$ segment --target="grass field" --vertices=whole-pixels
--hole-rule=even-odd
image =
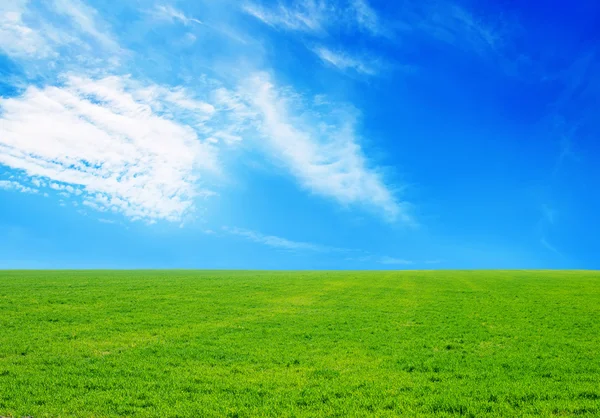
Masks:
[[[137,416],[142,417],[363,416],[600,416],[600,272],[504,272],[286,272],[170,271],[0,271],[0,416],[71,417]]]

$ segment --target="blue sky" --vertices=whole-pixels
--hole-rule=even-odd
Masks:
[[[568,2],[380,1],[373,0],[217,1],[144,0],[115,2],[72,0],[3,0],[0,6],[0,268],[252,268],[281,269],[600,268],[600,192],[600,154],[598,106],[600,102],[599,5],[596,1]]]

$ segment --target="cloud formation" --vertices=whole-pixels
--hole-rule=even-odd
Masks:
[[[328,2],[313,0],[302,0],[287,6],[280,2],[277,7],[271,7],[263,6],[257,3],[246,3],[241,9],[246,13],[276,29],[298,32],[321,38],[331,38],[333,33],[354,33],[358,31],[376,37],[383,36],[391,38],[392,34],[382,22],[375,10],[370,6],[366,0],[351,0],[335,2]],[[315,47],[308,47],[325,63],[343,71],[352,70],[360,74],[371,75],[377,75],[382,64],[377,60],[357,57],[339,47],[333,48],[322,45]]]
[[[348,70],[352,70],[358,73],[372,76],[373,75],[378,75],[381,65],[378,60],[355,57],[346,52],[339,50],[333,50],[323,46],[320,46],[313,49],[313,52],[324,62],[333,66],[342,71]]]
[[[12,57],[20,59],[49,59],[66,58],[71,59],[76,57],[67,56],[61,48],[76,48],[81,51],[89,52],[94,47],[98,55],[98,47],[105,51],[115,54],[121,51],[118,43],[112,36],[107,24],[98,15],[96,10],[78,0],[54,0],[44,5],[45,14],[40,12],[38,4],[24,0],[5,0],[0,5],[0,50]],[[54,22],[62,22],[58,27]]]
[[[25,186],[20,183],[16,181],[8,180],[0,180],[0,189],[7,190],[13,190],[25,193],[35,194],[39,192],[37,189]]]
[[[130,218],[178,220],[193,208],[193,198],[212,194],[204,185],[196,187],[205,173],[218,173],[217,150],[245,141],[265,154],[273,163],[293,176],[303,188],[317,195],[333,199],[345,206],[358,205],[373,209],[391,221],[412,222],[405,203],[398,200],[392,189],[384,180],[380,170],[368,162],[356,131],[356,111],[336,103],[319,102],[317,111],[299,94],[290,88],[277,86],[266,73],[257,73],[241,81],[237,89],[218,88],[211,90],[205,86],[204,94],[209,100],[199,100],[183,88],[139,83],[128,77],[114,76],[98,79],[69,75],[63,85],[40,88],[31,86],[20,96],[1,100],[0,163],[14,169],[25,171],[29,177],[73,186],[84,199],[90,207],[120,211]]]
[[[88,36],[108,49],[113,50],[121,49],[118,44],[109,33],[105,24],[101,23],[96,17],[97,11],[79,0],[54,0],[53,4],[55,12],[69,17],[73,27],[77,28],[82,33]]]
[[[210,113],[210,107],[185,95],[182,90],[171,90],[158,85],[132,86],[129,79],[121,77],[109,77],[98,80],[70,75],[63,86],[39,88],[29,87],[22,96],[0,100],[0,163],[25,173],[32,179],[44,179],[69,194],[81,194],[84,202],[96,209],[118,211],[131,218],[149,220],[163,219],[176,221],[193,209],[193,199],[198,196],[209,196],[212,192],[197,186],[202,172],[213,172],[217,171],[215,151],[212,146],[200,140],[193,128],[174,119],[173,115],[192,107],[198,113]]]
[[[38,82],[30,86],[24,78],[19,95],[0,99],[0,164],[27,174],[30,181],[74,188],[60,191],[83,200],[87,206],[102,210],[114,210],[136,219],[177,221],[193,210],[195,197],[213,194],[205,182],[207,174],[219,172],[216,155],[240,144],[259,150],[282,171],[292,176],[302,188],[316,195],[331,199],[345,206],[364,206],[392,221],[412,222],[405,203],[399,200],[394,186],[384,179],[381,169],[367,158],[356,128],[358,111],[342,104],[305,98],[291,87],[278,86],[267,73],[259,72],[228,80],[227,88],[220,80],[200,81],[191,89],[136,81],[123,73],[119,63],[92,69],[95,58],[90,51],[116,56],[122,50],[106,22],[96,10],[79,0],[54,0],[46,5],[20,0],[8,0],[0,6],[0,48],[29,68],[56,68],[51,76],[44,75],[46,86]],[[277,12],[286,19],[272,21],[273,25],[302,26],[317,31],[332,23],[328,17],[336,9],[325,2],[306,0],[289,10],[283,6]],[[334,24],[371,27],[377,20],[365,1],[343,2],[342,12]],[[324,47],[317,51],[321,58],[337,68],[371,75],[377,72],[375,65]],[[159,4],[152,10],[154,15],[172,23],[197,24],[201,22],[166,4]],[[267,9],[246,4],[247,12]]]
[[[414,262],[409,260],[398,258],[386,256],[385,256],[378,258],[378,262],[381,264],[392,265],[409,265],[414,264]]]
[[[288,5],[280,3],[275,7],[263,5],[259,3],[245,3],[242,7],[242,11],[272,27],[278,29],[323,35],[333,28],[337,30],[348,31],[358,30],[373,36],[389,36],[388,31],[375,10],[370,6],[367,0],[350,0],[334,1],[312,0],[300,0]]]
[[[270,160],[296,178],[301,186],[314,194],[334,199],[345,206],[360,205],[381,213],[387,220],[411,222],[407,207],[384,181],[381,172],[368,161],[359,143],[355,128],[356,112],[334,103],[320,103],[318,113],[296,92],[289,88],[275,85],[268,74],[257,73],[242,81],[237,89],[218,88],[205,93],[211,100],[198,100],[183,88],[138,83],[128,77],[113,76],[97,79],[69,75],[63,85],[41,88],[29,87],[22,96],[0,100],[1,117],[0,140],[0,163],[14,169],[25,171],[29,177],[74,187],[69,193],[82,194],[87,205],[101,210],[112,209],[132,218],[178,220],[193,208],[194,197],[211,195],[206,186],[198,185],[203,174],[218,173],[217,149],[246,141],[266,154]]]
[[[455,3],[449,2],[436,2],[432,4],[424,3],[419,5],[413,14],[411,20],[407,22],[407,26],[420,31],[428,36],[456,47],[472,50],[482,55],[492,52],[497,53],[504,47],[506,41],[504,24],[501,20],[491,23],[477,17],[466,9]]]
[[[368,33],[374,36],[391,36],[390,32],[382,21],[377,13],[369,4],[366,0],[352,0],[350,3],[350,13],[354,13],[354,18],[359,29]]]
[[[241,237],[250,241],[268,246],[274,248],[289,250],[303,250],[319,252],[342,251],[346,251],[341,249],[304,242],[294,241],[283,238],[277,236],[267,235],[254,231],[246,229],[233,227],[222,227],[223,231],[229,234]]]
[[[334,247],[306,242],[289,240],[278,236],[268,235],[255,231],[242,228],[232,227],[222,227],[222,231],[227,234],[237,236],[249,241],[269,247],[281,250],[296,251],[303,251],[323,253],[333,253],[351,255],[344,257],[345,261],[360,262],[373,262],[378,264],[387,265],[405,266],[417,264],[438,264],[440,260],[428,261],[418,263],[414,261],[395,257],[385,256],[378,256],[367,251],[345,248]]]
[[[405,203],[399,201],[384,180],[382,174],[368,162],[360,145],[356,129],[356,112],[336,104],[320,106],[318,113],[307,106],[301,95],[289,88],[276,86],[267,73],[257,73],[247,79],[236,92],[220,90],[217,100],[232,113],[230,122],[236,124],[241,132],[251,132],[250,136],[258,136],[261,140],[258,145],[278,164],[284,167],[298,180],[302,187],[316,194],[334,199],[344,205],[358,204],[375,209],[390,220],[412,221]]]
[[[160,20],[164,20],[172,23],[179,22],[185,25],[189,25],[193,23],[202,25],[204,23],[198,19],[190,17],[186,15],[181,11],[177,9],[170,5],[157,5],[151,13],[151,15]]]
[[[49,44],[48,39],[37,31],[31,28],[24,20],[24,15],[26,11],[26,1],[22,0],[8,0],[0,4],[0,50],[9,56],[20,57],[28,57],[32,56],[45,57],[53,54],[53,50]],[[60,41],[60,38],[54,41]]]
[[[265,7],[259,4],[249,3],[242,6],[243,11],[266,24],[275,28],[294,31],[311,32],[323,32],[327,23],[327,13],[335,9],[330,8],[324,2],[311,0],[303,0],[290,7],[280,4],[275,8]]]

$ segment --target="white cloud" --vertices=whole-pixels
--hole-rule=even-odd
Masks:
[[[289,88],[279,88],[273,84],[267,74],[259,73],[249,78],[236,93],[221,90],[215,98],[234,115],[229,121],[243,131],[253,130],[261,140],[259,144],[275,161],[295,176],[303,187],[316,194],[332,198],[345,205],[360,204],[377,209],[388,219],[411,222],[405,203],[399,202],[376,168],[371,167],[362,150],[355,129],[355,113],[337,105],[319,107],[320,113],[313,112],[304,104],[301,96]]]
[[[427,261],[410,260],[401,258],[386,256],[381,256],[369,253],[365,251],[363,256],[346,258],[346,261],[359,262],[369,262],[386,265],[414,265],[425,264],[429,265],[438,264],[442,262],[442,260],[425,260]]]
[[[85,204],[100,210],[118,211],[133,219],[177,221],[194,208],[194,197],[211,195],[211,191],[197,187],[201,173],[218,171],[214,147],[200,140],[194,128],[172,117],[189,108],[211,110],[192,98],[186,98],[184,90],[173,90],[153,85],[141,87],[124,77],[109,77],[101,79],[92,79],[70,75],[63,86],[39,88],[29,87],[22,96],[0,100],[0,164],[22,171],[37,181],[42,178],[49,182],[51,188],[75,195],[80,194]],[[147,90],[157,93],[149,98]],[[206,116],[200,111],[200,118]]]
[[[84,4],[78,0],[55,0],[49,4],[50,8],[47,10],[25,0],[3,0],[0,5],[0,50],[12,57],[22,59],[49,59],[54,60],[60,57],[62,60],[81,59],[84,55],[77,53],[66,54],[60,47],[75,47],[78,52],[88,52],[93,49],[97,55],[99,51],[97,44],[101,45],[102,50],[115,54],[121,51],[120,47],[111,35],[108,27],[98,16],[96,10]],[[96,43],[92,46],[85,41],[86,38]],[[47,66],[44,71],[49,71]],[[64,16],[69,17],[65,21]]]
[[[256,4],[246,4],[241,8],[246,13],[260,20],[267,25],[277,28],[282,28],[288,30],[308,32],[319,32],[323,30],[329,8],[323,2],[311,0],[305,0],[297,3],[295,8],[290,8],[286,7],[281,4],[275,9],[266,8]]]
[[[540,240],[540,244],[544,247],[551,252],[552,252],[561,257],[563,256],[561,252],[555,247],[551,244],[544,238],[541,238]]]
[[[172,23],[179,21],[185,25],[188,25],[192,23],[203,24],[203,22],[195,18],[188,17],[184,13],[170,5],[157,5],[151,13],[155,18],[168,21]]]
[[[212,18],[209,23],[185,14],[184,12],[170,5],[157,5],[152,9],[146,11],[146,14],[152,18],[156,22],[165,22],[171,24],[179,23],[189,27],[195,25],[201,25],[205,28],[209,29],[220,35],[242,44],[247,45],[252,42],[252,38],[238,32],[222,22],[215,21]],[[184,46],[191,46],[196,42],[197,38],[192,32],[188,32],[177,44]]]
[[[391,257],[387,256],[382,256],[384,257],[379,258],[378,262],[382,264],[394,265],[409,265],[414,264],[414,262],[409,260]]]
[[[0,50],[11,56],[22,57],[36,56],[44,57],[54,54],[46,38],[33,29],[24,22],[23,16],[26,11],[26,1],[22,0],[5,0],[0,5]]]
[[[384,26],[375,10],[368,4],[367,0],[351,0],[351,7],[355,14],[355,18],[357,23],[360,28],[376,36],[389,36],[389,32]]]
[[[281,4],[275,8],[268,8],[254,4],[246,4],[242,9],[248,14],[275,28],[279,28],[287,30],[305,32],[312,35],[325,35],[328,30],[332,33],[337,32],[352,32],[358,30],[374,36],[391,36],[391,34],[382,23],[375,10],[369,6],[366,0],[347,0],[336,3],[311,0],[305,0],[294,3],[294,6],[287,7]],[[322,61],[343,71],[352,70],[360,74],[375,75],[382,69],[382,63],[377,59],[355,56],[339,49],[335,50],[325,46],[315,46],[312,50]]]
[[[229,146],[248,141],[278,166],[293,176],[303,188],[317,195],[333,199],[345,206],[362,206],[380,213],[387,219],[412,223],[406,203],[399,201],[390,186],[384,182],[381,170],[369,163],[361,147],[355,129],[356,111],[319,97],[318,113],[312,110],[312,100],[307,100],[291,89],[274,85],[267,74],[257,73],[242,81],[237,89],[205,87],[206,100],[199,99],[183,88],[140,84],[127,77],[106,77],[98,80],[69,74],[64,85],[41,88],[29,87],[22,96],[0,100],[0,164],[27,173],[32,184],[41,184],[84,201],[87,206],[102,210],[118,211],[131,218],[149,220],[162,219],[176,221],[192,210],[195,197],[213,195],[205,186],[210,173],[219,174],[215,146]]]
[[[405,40],[409,36],[431,40],[470,52],[496,63],[508,74],[520,74],[528,65],[528,60],[520,54],[515,53],[515,36],[520,30],[519,25],[505,16],[481,17],[456,2],[440,0],[403,2],[401,9],[402,13],[395,16],[393,23],[389,22],[373,8],[368,0],[334,0],[330,1],[310,0],[293,1],[291,7],[280,4],[276,6],[268,6],[269,2],[260,2],[247,3],[242,7],[243,11],[270,26],[279,29],[301,32],[313,36],[319,36],[361,32],[372,37],[394,38],[400,33]],[[351,56],[330,50],[320,55],[331,55],[331,60],[321,58],[337,66],[336,61],[346,68],[359,68],[359,64],[353,65]],[[342,57],[332,57],[333,53]]]
[[[62,196],[67,197],[68,197],[72,194],[75,194],[77,196],[81,195],[84,192],[79,188],[75,188],[71,185],[67,184],[50,183],[49,186],[50,188],[61,192],[67,194]],[[34,183],[35,179],[31,181]]]
[[[410,7],[404,13],[405,19],[402,26],[405,31],[417,31],[426,36],[455,47],[474,52],[482,56],[496,55],[500,57],[507,41],[508,24],[500,18],[494,21],[487,21],[476,16],[468,10],[453,2],[433,1],[435,2],[419,2],[409,3]]]
[[[69,16],[72,23],[82,32],[93,38],[107,48],[112,50],[116,50],[120,49],[119,45],[112,37],[104,26],[96,17],[97,13],[96,10],[90,7],[79,0],[54,0],[54,8],[58,13]]]
[[[542,219],[550,224],[554,224],[557,217],[558,212],[551,207],[550,205],[546,204],[542,204],[541,211],[542,209]]]
[[[181,116],[185,115],[195,119],[199,122],[209,119],[215,111],[214,106],[204,101],[192,98],[189,92],[185,89],[181,87],[169,88],[157,85],[152,85],[147,87],[139,88],[132,92],[134,98],[150,104],[154,110],[161,112],[165,112],[171,116]]]
[[[344,249],[330,247],[304,242],[294,241],[279,237],[270,235],[265,235],[255,231],[233,227],[223,227],[222,230],[229,234],[239,236],[256,243],[262,244],[270,247],[288,250],[305,250],[318,252],[349,251]]]
[[[9,190],[13,190],[25,193],[36,194],[40,191],[36,189],[25,186],[18,182],[14,181],[0,180],[0,189]]]
[[[377,168],[367,161],[356,134],[354,113],[336,108],[336,104],[323,102],[319,107],[322,114],[314,114],[295,91],[273,85],[265,74],[258,74],[242,81],[237,89],[218,88],[208,95],[211,100],[199,100],[184,89],[155,85],[137,85],[127,77],[110,77],[95,79],[70,75],[64,85],[28,88],[21,96],[0,100],[0,164],[25,172],[34,187],[49,187],[74,198],[78,196],[89,206],[104,210],[119,211],[132,218],[178,220],[193,208],[194,197],[211,194],[203,185],[197,185],[201,172],[217,170],[215,144],[235,145],[250,139],[274,161],[294,176],[302,187],[316,194],[331,198],[345,205],[361,204],[378,210],[388,218],[409,220],[404,203],[398,201]],[[24,0],[7,0],[0,5],[0,47],[12,57],[61,58],[52,63],[42,62],[41,66],[46,67],[71,59],[93,60],[89,51],[121,52],[108,27],[95,10],[79,0],[55,0],[39,10]],[[334,9],[322,2],[306,0],[293,10],[282,9],[271,24],[297,30],[322,31]],[[329,61],[340,68],[371,74],[374,69],[354,58],[329,54]],[[155,11],[165,19],[186,24],[201,22],[170,6],[158,6]],[[73,66],[83,75],[85,66]],[[248,6],[246,11],[263,9]],[[53,11],[43,16],[40,10]],[[209,92],[205,85],[199,91]]]
[[[379,71],[381,65],[378,61],[373,59],[369,60],[351,56],[347,53],[342,51],[335,51],[323,46],[320,46],[313,49],[313,52],[323,61],[343,71],[350,69],[362,74],[371,75],[376,75]]]
[[[235,135],[231,133],[223,131],[219,131],[214,134],[215,137],[221,140],[230,145],[235,143],[238,142],[242,141],[242,137],[238,135]]]
[[[33,178],[31,181],[31,182],[36,188],[45,187],[46,185],[47,184],[43,181],[37,178]]]
[[[344,0],[335,2],[318,0],[301,0],[288,7],[280,3],[277,7],[265,7],[255,3],[247,3],[242,6],[243,11],[270,26],[275,28],[314,34],[323,34],[330,28],[360,30],[374,36],[389,36],[389,32],[374,9],[370,6],[366,0]]]

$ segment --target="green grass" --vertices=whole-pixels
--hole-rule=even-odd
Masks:
[[[134,416],[138,417],[363,416],[600,416],[600,272],[481,271],[477,272],[288,272],[170,271],[0,271],[0,416],[67,417]]]

